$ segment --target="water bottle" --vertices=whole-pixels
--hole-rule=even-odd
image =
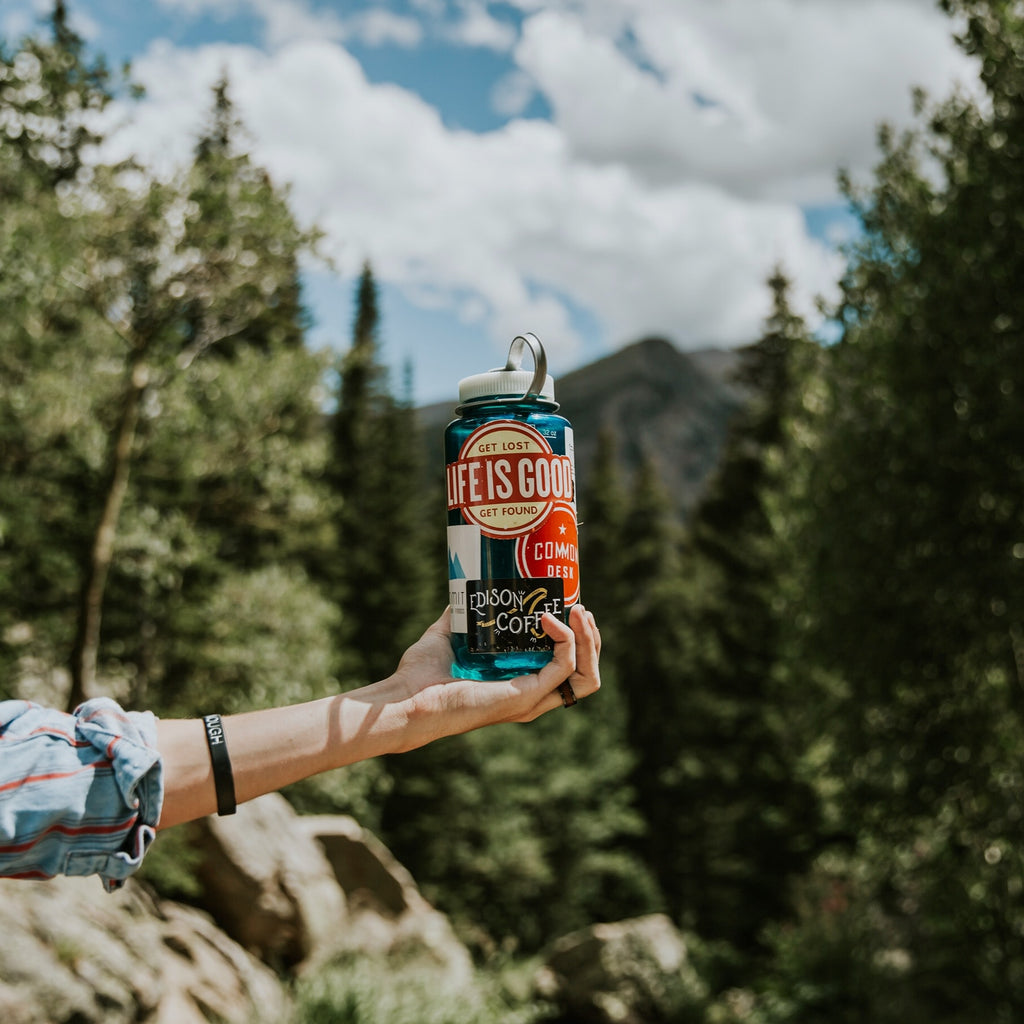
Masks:
[[[512,340],[506,366],[460,380],[457,416],[446,428],[447,542],[454,675],[464,678],[503,679],[539,670],[552,657],[553,643],[542,630],[541,617],[547,611],[567,621],[569,609],[580,597],[573,427],[559,414],[543,345],[529,332]],[[533,370],[521,367],[527,350],[533,355]]]

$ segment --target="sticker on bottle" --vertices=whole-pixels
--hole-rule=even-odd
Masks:
[[[467,608],[467,579],[478,580],[481,574],[481,531],[476,525],[454,525],[447,528],[448,563],[449,571],[449,602],[451,610],[451,630],[456,633],[466,633],[468,629]]]
[[[516,569],[525,578],[559,578],[563,583],[565,604],[570,605],[578,601],[580,588],[578,545],[578,530],[575,509],[570,505],[557,504],[537,530],[516,539]]]
[[[545,611],[563,619],[565,607],[564,592],[561,579],[505,579],[501,580],[468,580],[466,586],[468,625],[468,650],[473,653],[491,653],[549,651],[553,649],[554,643],[543,630],[540,619]]]
[[[495,539],[515,538],[531,532],[544,522],[557,502],[571,504],[575,501],[573,459],[568,455],[556,455],[541,433],[527,424],[511,420],[492,420],[477,428],[464,442],[457,459],[447,465],[446,474],[448,511],[458,510],[468,523],[479,527],[484,536]]]

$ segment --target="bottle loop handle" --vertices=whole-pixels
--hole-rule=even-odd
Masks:
[[[460,403],[455,410],[460,415],[464,410],[483,404],[504,404],[513,405],[520,402],[538,400],[550,404],[557,410],[558,405],[549,386],[551,382],[547,370],[547,358],[542,344],[534,333],[524,333],[515,337],[510,346],[505,367],[496,367],[482,374],[460,381]],[[502,375],[509,373],[529,375],[530,370],[522,368],[527,351],[532,354],[534,365],[532,376],[526,390],[519,393],[518,388],[522,386],[523,375],[501,382]],[[462,398],[463,386],[472,383],[474,387],[473,397]],[[499,385],[492,389],[487,387],[488,383]]]
[[[541,396],[547,376],[547,365],[546,354],[542,344],[535,334],[529,332],[524,334],[516,336],[511,343],[505,369],[507,371],[521,370],[525,352],[528,347],[534,358],[534,376],[528,389],[521,399],[537,398]]]

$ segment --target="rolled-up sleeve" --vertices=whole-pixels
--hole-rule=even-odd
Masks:
[[[163,801],[162,763],[156,745],[156,719],[150,712],[127,712],[107,697],[86,701],[71,715],[25,701],[0,701],[0,877],[49,878],[58,874],[79,875],[98,874],[109,891],[118,888],[139,866],[154,837]]]

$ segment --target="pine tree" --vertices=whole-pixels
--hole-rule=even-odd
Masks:
[[[69,25],[65,0],[55,0],[50,18],[51,40],[45,41],[33,37],[25,40],[14,57],[8,58],[0,47],[0,59],[5,67],[4,88],[0,94],[0,108],[5,112],[4,150],[45,189],[52,191],[59,183],[74,182],[82,168],[85,150],[102,139],[92,126],[96,114],[102,112],[112,98],[114,84],[102,58],[90,60],[83,41]],[[0,195],[7,193],[18,180],[6,174],[0,182]]]
[[[618,625],[629,591],[624,571],[624,541],[627,498],[619,473],[614,432],[604,428],[598,435],[598,445],[585,490],[581,493],[579,503],[580,529],[581,598],[601,624],[604,649],[612,656],[618,644]]]
[[[4,273],[0,285],[8,312],[1,349],[5,372],[0,389],[4,482],[0,489],[0,579],[10,581],[5,622],[25,625],[47,645],[38,652],[51,665],[58,645],[71,649],[71,706],[94,692],[105,648],[100,626],[106,621],[111,665],[140,679],[161,676],[167,665],[169,616],[176,603],[158,581],[196,572],[195,560],[236,559],[242,545],[253,560],[264,539],[279,547],[284,533],[267,512],[298,495],[290,485],[317,456],[295,451],[284,475],[279,454],[264,459],[261,481],[238,472],[238,452],[225,453],[202,483],[186,478],[185,466],[196,468],[219,437],[214,421],[217,390],[226,395],[244,348],[295,352],[289,378],[305,395],[277,388],[284,405],[239,416],[250,435],[298,423],[307,440],[318,421],[314,391],[322,368],[318,356],[302,352],[296,253],[313,239],[299,230],[264,172],[227,150],[227,133],[179,178],[162,184],[137,171],[129,188],[118,166],[84,165],[82,149],[97,141],[88,116],[109,101],[101,60],[91,64],[58,4],[52,45],[29,39],[4,63],[7,86],[0,96],[6,123],[43,125],[44,132],[22,130],[24,144],[2,149]],[[236,355],[232,365],[194,379],[205,355]],[[143,523],[173,530],[165,549],[141,527]],[[204,416],[190,403],[193,396],[206,406],[206,424],[184,439]],[[226,91],[217,100],[228,124]]]
[[[807,695],[780,690],[776,672],[781,653],[779,552],[767,503],[786,462],[784,422],[794,385],[792,377],[797,347],[811,345],[804,323],[788,307],[786,277],[778,270],[769,281],[775,303],[760,340],[742,352],[737,377],[749,398],[731,425],[721,463],[689,520],[684,572],[693,583],[689,608],[690,645],[674,676],[680,695],[681,752],[665,775],[667,794],[690,818],[673,838],[673,856],[663,880],[674,911],[708,937],[727,940],[745,951],[754,950],[763,925],[787,912],[787,880],[801,873],[812,850],[817,821],[814,797],[809,787],[798,779],[799,744],[787,732],[789,704],[802,705]]]
[[[678,525],[653,463],[645,459],[637,471],[620,538],[622,577],[614,632],[617,640],[607,659],[625,710],[625,735],[633,760],[630,779],[646,829],[634,844],[660,884],[665,882],[665,866],[672,858],[673,829],[683,809],[666,800],[664,773],[671,768],[678,754],[677,727],[681,695],[676,682],[685,642],[685,587],[680,572]]]
[[[389,390],[386,371],[379,360],[379,315],[376,285],[371,266],[366,263],[359,281],[352,344],[340,363],[338,407],[332,418],[332,451],[330,480],[340,505],[336,518],[339,553],[331,572],[337,602],[342,611],[341,647],[347,661],[346,672],[362,681],[382,678],[393,670],[403,652],[427,624],[426,583],[431,567],[425,554],[427,530],[422,502],[423,474],[412,406],[395,398]]]
[[[222,144],[199,147],[195,162],[180,181],[150,182],[144,192],[126,190],[113,173],[104,179],[108,194],[107,230],[93,239],[81,276],[84,305],[103,318],[122,347],[120,380],[111,418],[110,441],[99,482],[92,540],[82,566],[78,616],[72,649],[69,708],[88,696],[95,686],[106,585],[114,560],[120,517],[129,493],[129,479],[150,426],[145,410],[158,408],[161,392],[214,350],[222,358],[247,344],[269,352],[269,344],[295,344],[302,338],[294,301],[297,294],[297,251],[313,244],[313,235],[301,231],[263,170],[228,151],[229,134],[225,129]],[[236,517],[231,531],[223,534],[223,543],[238,552],[257,543]],[[215,127],[230,127],[230,110],[223,87],[216,95]],[[238,482],[225,479],[219,514],[224,514]]]
[[[919,126],[904,135],[881,131],[881,160],[869,188],[847,187],[866,227],[844,280],[844,338],[829,352],[828,381],[804,497],[811,507],[792,548],[801,553],[804,594],[800,657],[835,680],[818,718],[838,812],[858,841],[853,855],[831,881],[841,891],[860,894],[860,916],[839,914],[833,928],[859,927],[861,941],[843,950],[867,982],[868,1015],[875,1020],[1015,1020],[1024,1012],[1024,977],[1020,970],[1024,924],[1018,894],[1024,884],[1020,796],[1024,735],[1019,699],[1024,628],[1024,424],[1018,401],[1024,382],[1024,252],[1020,245],[1024,192],[1020,168],[1024,150],[1024,25],[1019,4],[990,0],[950,0],[942,5],[962,24],[961,46],[978,61],[982,99],[962,93],[936,106],[918,96]],[[803,960],[791,981],[791,994],[825,966]],[[899,950],[907,970],[881,969],[879,949]],[[844,1003],[841,991],[815,1009],[824,1017]],[[807,921],[805,935],[821,937],[823,928]]]
[[[5,619],[29,627],[34,642],[21,649],[52,664],[58,648],[72,643],[76,584],[93,542],[88,530],[95,513],[96,471],[110,422],[94,420],[99,409],[105,414],[112,403],[106,369],[117,356],[116,343],[101,313],[83,301],[86,259],[110,228],[102,213],[78,200],[93,172],[81,175],[85,148],[98,140],[89,122],[112,99],[103,62],[88,63],[81,39],[68,28],[65,6],[57,2],[50,20],[51,40],[26,39],[13,55],[0,51],[4,87],[0,92],[0,114],[6,126],[5,143],[0,149],[0,228],[4,257],[0,281],[6,313],[0,349],[0,420],[3,434],[0,455],[0,576],[11,584]],[[104,172],[99,172],[95,189],[103,188]]]
[[[195,712],[214,700],[226,709],[307,697],[333,684],[325,652],[336,614],[309,582],[306,569],[327,543],[321,476],[326,454],[322,415],[324,360],[304,347],[297,256],[315,237],[299,229],[268,175],[237,149],[238,131],[223,82],[215,95],[213,124],[192,165],[167,182],[152,181],[136,168],[128,188],[118,166],[84,165],[73,145],[96,141],[95,136],[56,131],[64,117],[103,106],[83,48],[58,16],[53,45],[30,40],[4,62],[3,117],[7,124],[38,117],[60,146],[0,147],[0,298],[8,314],[0,325],[0,630],[18,642],[0,644],[4,691],[16,696],[21,665],[45,672],[75,652],[73,704],[99,687],[160,711]],[[43,89],[55,81],[79,92]]]

